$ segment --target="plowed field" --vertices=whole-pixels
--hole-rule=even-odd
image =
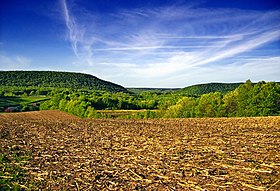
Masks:
[[[280,190],[280,117],[236,118],[171,119],[137,120],[107,119],[79,119],[67,114],[56,111],[47,111],[13,114],[0,114],[0,149],[7,157],[22,152],[32,153],[29,161],[15,163],[26,171],[26,180],[34,180],[38,188],[53,190]],[[5,164],[1,164],[1,169],[4,174],[0,179],[11,178],[4,168]],[[27,189],[28,184],[23,182],[20,186]]]

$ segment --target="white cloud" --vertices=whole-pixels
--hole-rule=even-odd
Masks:
[[[4,55],[0,55],[0,69],[3,70],[10,70],[23,69],[27,69],[30,65],[32,62],[32,60],[26,57],[22,56],[17,56],[11,57]]]
[[[184,71],[184,73],[160,78],[156,77],[143,75],[143,78],[135,80],[137,85],[135,85],[133,78],[127,77],[126,80],[120,81],[118,82],[129,84],[126,86],[133,87],[147,87],[147,83],[151,87],[185,87],[189,85],[197,84],[201,83],[218,82],[245,82],[248,78],[255,82],[262,81],[262,80],[269,81],[279,81],[280,71],[280,57],[271,57],[273,58],[268,58],[251,61],[253,60],[248,61],[244,60],[236,62],[226,65],[218,65],[210,67],[206,67],[202,66],[192,67]]]
[[[95,38],[87,37],[86,34],[86,27],[79,23],[79,22],[75,16],[71,14],[71,9],[69,9],[68,5],[66,0],[61,0],[61,3],[63,11],[63,15],[66,27],[67,27],[68,31],[68,38],[70,41],[73,51],[78,59],[81,61],[85,63],[91,64],[92,63],[91,58],[92,60],[92,46],[94,39]]]
[[[280,25],[278,21],[280,10],[266,12],[234,9],[216,9],[196,8],[192,6],[168,6],[164,7],[121,10],[105,15],[100,15],[90,12],[84,8],[77,11],[78,6],[74,9],[72,4],[68,5],[65,0],[61,0],[65,23],[67,27],[69,38],[74,52],[78,59],[76,63],[89,73],[111,80],[126,86],[137,86],[139,82],[143,86],[156,86],[160,80],[163,86],[182,86],[179,82],[188,83],[189,78],[195,79],[204,78],[206,82],[217,78],[216,70],[212,68],[213,63],[221,64],[220,70],[228,75],[221,76],[226,80],[230,71],[237,71],[236,79],[240,79],[242,74],[245,79],[265,75],[269,78],[271,70],[264,67],[277,69],[276,61],[280,61],[275,57],[269,60],[269,54],[263,65],[257,63],[259,58],[257,54],[251,56],[255,49],[280,40]],[[232,58],[241,55],[248,54],[247,64],[237,61],[233,62]],[[251,74],[246,66],[250,65],[263,68],[263,71],[256,69]],[[240,70],[245,72],[237,72]]]

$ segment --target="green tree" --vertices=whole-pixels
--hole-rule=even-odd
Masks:
[[[252,96],[252,91],[254,86],[252,82],[249,80],[248,80],[243,84],[241,85],[235,90],[237,95],[237,103],[238,103],[236,112],[236,116],[252,116],[252,109],[250,105],[250,100]]]
[[[237,91],[232,91],[228,93],[223,97],[224,107],[224,112],[225,116],[232,117],[236,116],[237,115],[237,111],[238,103],[237,98],[238,94]]]
[[[199,117],[217,117],[222,116],[224,115],[223,110],[223,103],[222,94],[219,92],[214,92],[216,93],[203,94],[200,98],[198,104],[196,108],[196,116]]]
[[[171,118],[191,117],[195,117],[195,110],[196,102],[195,98],[189,97],[183,97],[183,98],[179,100],[176,104],[177,105],[170,106],[167,110],[164,116],[164,117]]]
[[[93,107],[89,106],[88,106],[84,116],[90,118],[97,118],[101,117],[101,115],[97,113],[95,109]]]
[[[258,82],[254,87],[252,91],[251,97],[249,101],[250,103],[251,112],[251,116],[263,116],[274,115],[278,115],[280,110],[280,85],[274,82],[267,82],[269,83],[263,82]]]
[[[67,104],[68,101],[64,99],[62,99],[61,101],[60,99],[59,106],[59,110],[68,112],[66,108],[68,103]]]

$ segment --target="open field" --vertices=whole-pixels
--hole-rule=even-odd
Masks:
[[[6,182],[17,184],[22,188],[34,186],[38,188],[54,190],[280,190],[280,117],[234,118],[168,119],[142,120],[100,119],[79,119],[73,116],[57,111],[44,111],[13,114],[0,114],[0,144],[2,158],[1,169],[0,186],[4,187]],[[7,163],[21,168],[29,175],[18,181],[14,178],[10,171],[6,169]],[[30,156],[28,160],[17,161],[11,159],[13,155],[19,157],[25,155]]]
[[[98,113],[110,116],[111,118],[115,118],[123,116],[127,116],[135,114],[141,112],[145,111],[143,110],[96,110],[97,112]]]
[[[1,97],[0,95],[0,109],[3,108],[15,106],[26,105],[31,105],[33,103],[39,103],[46,100],[50,99],[50,98],[43,96],[9,96]]]
[[[97,113],[101,114],[107,118],[117,118],[128,119],[130,117],[135,118],[135,117],[137,114],[150,111],[151,112],[157,112],[157,110],[149,110],[143,109],[141,110],[97,110],[96,109]]]

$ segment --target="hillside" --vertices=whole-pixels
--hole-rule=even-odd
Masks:
[[[198,84],[190,86],[188,86],[184,88],[125,88],[129,91],[133,93],[139,94],[143,92],[147,92],[164,93],[172,93],[185,95],[190,96],[200,96],[200,95],[212,92],[220,92],[224,94],[235,89],[240,85],[244,83],[207,83],[205,84]]]
[[[100,79],[94,76],[88,74],[76,73],[66,72],[44,71],[0,71],[0,86],[12,86],[35,87],[48,87],[63,88],[82,89],[99,90],[103,90],[113,92],[128,92],[125,88],[119,85],[109,82]]]
[[[209,83],[205,84],[200,84],[186,87],[176,91],[176,93],[183,94],[190,96],[199,96],[203,94],[214,92],[220,92],[224,94],[235,89],[243,83]]]

